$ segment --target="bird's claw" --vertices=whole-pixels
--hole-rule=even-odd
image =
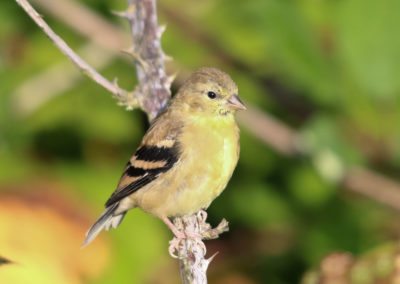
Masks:
[[[169,248],[168,250],[170,255],[174,258],[183,258],[177,253],[182,250],[180,249],[182,244],[184,246],[186,241],[197,243],[197,246],[201,245],[200,246],[203,253],[204,255],[206,252],[206,247],[204,243],[203,241],[202,243],[203,235],[196,232],[180,232],[179,236],[174,235],[176,236],[169,242]]]
[[[179,258],[179,256],[175,253],[179,252],[179,247],[182,240],[183,239],[180,239],[175,237],[169,242],[169,246],[168,250],[170,255],[174,258]]]

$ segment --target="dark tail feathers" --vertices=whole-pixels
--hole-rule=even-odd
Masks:
[[[118,207],[119,203],[118,202],[114,204],[106,208],[106,209],[99,218],[92,226],[88,231],[86,234],[86,237],[82,245],[82,247],[84,247],[91,243],[103,229],[108,230],[111,228],[115,228],[122,222],[124,215],[125,217],[126,212],[116,215],[114,215],[114,213]]]

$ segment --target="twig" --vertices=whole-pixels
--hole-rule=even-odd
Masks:
[[[356,193],[361,194],[371,199],[379,202],[393,209],[400,211],[400,188],[399,183],[384,176],[367,169],[359,167],[361,168],[352,168],[347,170],[344,177],[342,181],[343,186],[347,188]]]
[[[378,173],[362,167],[350,167],[341,163],[341,161],[337,161],[340,170],[336,174],[337,170],[335,166],[327,169],[321,168],[321,163],[325,168],[331,161],[326,160],[319,163],[314,163],[315,168],[325,180],[332,181],[342,186],[349,191],[356,193],[389,207],[400,212],[400,183],[396,180],[390,178]],[[306,149],[310,145],[305,145],[307,142],[303,140],[301,134],[288,126],[263,113],[254,107],[248,106],[248,110],[240,115],[240,121],[247,130],[253,135],[278,152],[286,156],[291,157],[298,155],[304,156],[311,160],[317,160],[319,152],[314,149]],[[329,175],[325,172],[329,169]]]
[[[126,52],[131,55],[135,62],[137,76],[139,84],[136,90],[138,100],[141,107],[148,115],[150,120],[156,117],[159,111],[165,106],[171,95],[170,88],[172,82],[174,78],[166,75],[164,63],[166,57],[161,47],[161,37],[165,28],[158,25],[155,0],[128,0],[128,7],[127,11],[117,14],[127,19],[130,22],[133,44]]]
[[[195,214],[179,218],[175,218],[174,223],[178,230],[190,232],[198,237],[187,238],[183,241],[178,240],[175,238],[171,241],[169,250],[171,255],[172,256],[180,260],[180,271],[182,283],[187,284],[202,284],[207,283],[207,278],[206,274],[209,263],[211,262],[217,253],[207,259],[205,258],[206,252],[206,248],[203,239],[213,239],[218,238],[220,234],[229,230],[228,223],[224,218],[216,228],[212,228],[206,221],[207,217],[207,213],[202,210]]]
[[[132,93],[126,91],[120,88],[119,87],[116,82],[112,82],[106,79],[80,57],[67,45],[65,41],[58,36],[47,24],[42,18],[26,0],[15,0],[35,22],[61,51],[67,57],[86,75],[97,83],[102,86],[116,97],[121,103],[130,107],[137,107],[137,102]]]
[[[239,113],[238,119],[240,123],[244,125],[248,131],[249,131],[255,136],[278,152],[287,156],[294,155],[298,153],[297,144],[296,146],[297,136],[295,130],[291,129],[276,119],[253,106],[249,105],[246,112]]]

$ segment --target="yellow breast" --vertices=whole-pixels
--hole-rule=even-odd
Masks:
[[[226,186],[237,163],[239,154],[239,131],[233,118],[229,119],[218,119],[213,120],[207,119],[196,119],[186,124],[179,139],[181,154],[176,166],[164,175],[133,195],[134,203],[144,210],[157,216],[180,216],[194,213],[203,208],[207,208],[210,204],[223,190]]]
[[[179,184],[177,193],[174,196],[174,207],[169,210],[169,215],[181,215],[193,213],[203,208],[207,208],[212,201],[221,193],[226,186],[230,178],[237,163],[239,154],[239,144],[238,142],[239,132],[233,117],[230,119],[217,119],[213,120],[207,119],[199,119],[192,122],[183,133],[180,143],[189,147],[183,147],[181,168],[182,180]]]

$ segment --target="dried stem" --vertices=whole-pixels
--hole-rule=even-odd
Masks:
[[[150,120],[156,117],[160,110],[165,106],[171,95],[170,88],[173,78],[166,75],[164,63],[166,57],[161,47],[161,36],[165,28],[158,25],[155,0],[128,0],[128,10],[117,14],[127,19],[130,23],[133,41],[133,46],[125,51],[132,56],[135,62],[138,80],[139,84],[136,90],[138,100],[141,107],[148,115]]]
[[[60,50],[67,57],[86,75],[97,83],[102,86],[116,97],[122,103],[131,107],[137,106],[136,98],[134,100],[133,94],[122,89],[118,87],[116,81],[112,82],[108,80],[100,74],[92,67],[87,63],[68,46],[65,41],[58,36],[48,25],[30,4],[25,0],[15,0],[34,21]]]
[[[297,134],[295,130],[288,127],[278,120],[267,114],[263,112],[259,109],[250,105],[247,111],[239,114],[238,118],[240,123],[244,125],[248,131],[249,131],[255,136],[278,152],[284,155],[290,156],[298,154],[297,141]]]
[[[207,213],[202,210],[196,214],[179,218],[175,218],[174,223],[177,228],[182,231],[189,232],[194,236],[183,241],[175,238],[170,242],[170,254],[174,257],[180,259],[180,271],[182,283],[187,284],[203,284],[207,282],[206,272],[209,264],[215,256],[216,254],[207,259],[205,258],[206,252],[206,247],[202,240],[205,239],[213,239],[218,238],[220,234],[229,230],[228,223],[224,218],[216,228],[212,228],[206,221],[207,217]]]
[[[362,195],[376,201],[389,207],[396,210],[400,211],[400,186],[398,182],[378,173],[372,171],[365,168],[354,167],[347,170],[342,181],[342,185],[347,188],[354,192]]]

